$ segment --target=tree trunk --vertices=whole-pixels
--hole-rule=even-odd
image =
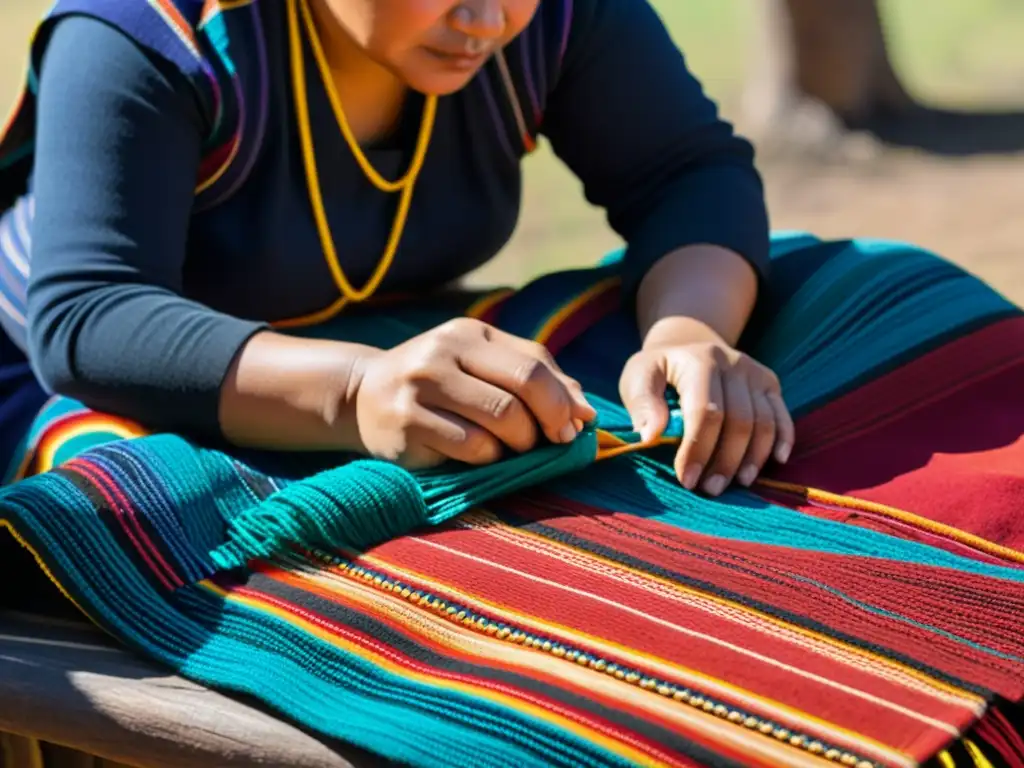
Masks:
[[[786,137],[789,142],[812,138],[843,132],[844,128],[862,126],[881,116],[894,114],[913,108],[913,101],[898,79],[890,60],[876,0],[755,0],[758,11],[758,48],[745,95],[743,117],[752,135]]]

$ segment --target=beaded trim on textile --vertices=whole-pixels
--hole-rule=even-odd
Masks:
[[[588,652],[584,649],[524,630],[394,578],[381,571],[365,567],[353,561],[321,550],[304,553],[324,568],[355,581],[360,581],[381,591],[392,593],[451,622],[494,638],[535,650],[614,678],[626,684],[656,693],[665,698],[707,713],[829,761],[852,768],[879,768],[878,763],[724,703],[700,692],[647,674],[643,671]]]

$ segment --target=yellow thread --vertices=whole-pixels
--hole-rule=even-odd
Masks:
[[[36,449],[34,448],[26,452],[13,476],[9,482],[12,484],[26,477],[34,459],[36,454]]]
[[[419,135],[410,168],[405,176],[393,182],[383,179],[370,164],[352,133],[336,90],[306,0],[288,0],[289,43],[295,106],[310,200],[324,256],[341,297],[326,308],[305,316],[274,322],[274,326],[284,328],[315,324],[333,316],[349,303],[364,301],[376,291],[393,262],[406,222],[416,182],[423,166],[433,129],[437,105],[437,96],[426,97]],[[367,283],[358,290],[351,285],[341,268],[324,206],[317,168],[307,102],[307,92],[298,15],[300,10],[316,63],[341,132],[361,169],[374,186],[385,192],[401,191],[400,200],[384,254]]]
[[[75,607],[92,622],[102,629],[102,627],[85,611],[80,606],[57,579],[43,559],[33,547],[19,534],[8,520],[0,518],[0,529],[5,529],[14,537],[16,541],[30,553],[44,574]]]
[[[972,740],[966,738],[962,740],[965,747],[972,759],[976,768],[994,768],[994,766],[985,756],[982,751]]]
[[[53,468],[57,451],[71,440],[81,436],[101,431],[115,436],[121,439],[131,439],[144,436],[148,434],[140,428],[109,422],[101,422],[99,431],[96,423],[88,422],[60,431],[58,440],[48,440],[46,435],[32,453],[39,460],[35,474],[41,474]]]
[[[208,0],[202,12],[197,31],[201,31],[215,18],[221,14],[246,7],[251,5],[256,0]],[[222,178],[237,159],[240,150],[242,137],[240,133],[236,133],[229,155],[214,172],[198,184],[195,189],[195,194],[198,195],[208,190]]]
[[[894,518],[967,545],[984,552],[1016,562],[1024,562],[1024,553],[987,540],[965,531],[925,518],[904,510],[879,503],[833,493],[800,485],[765,479],[759,479],[756,484],[763,487],[798,495],[808,500],[856,510],[874,513]]]
[[[26,92],[24,88],[9,109],[4,120],[0,125],[0,139],[4,138],[12,128],[25,103]]]
[[[43,753],[39,740],[33,737],[6,732],[0,732],[0,766],[17,766],[17,768],[45,768]],[[27,757],[28,765],[19,765],[20,757]]]
[[[216,171],[199,183],[194,190],[194,194],[197,195],[204,193],[221,179],[237,158],[241,143],[241,139],[240,135],[235,135],[230,153],[223,163],[218,167]]]
[[[949,752],[944,750],[939,753],[937,757],[944,768],[956,768],[955,762]]]
[[[508,288],[501,288],[493,291],[482,297],[475,302],[465,311],[466,317],[479,318],[503,300],[515,293],[514,289]]]
[[[332,78],[325,54],[315,27],[315,22],[309,9],[308,0],[289,0],[290,7],[294,8],[294,3],[298,2],[313,54],[320,74],[323,79],[328,98],[340,129],[354,156],[367,178],[382,192],[394,192],[402,190],[415,179],[416,167],[412,165],[405,176],[393,181],[386,180],[377,172],[363,152],[351,129]],[[295,58],[293,48],[293,64]]]
[[[502,691],[498,691],[467,681],[453,680],[405,666],[384,655],[374,647],[360,645],[326,629],[311,621],[262,599],[231,592],[208,580],[201,580],[198,585],[224,600],[246,606],[298,627],[324,641],[360,658],[367,660],[384,670],[410,680],[440,689],[452,690],[468,695],[472,695],[511,707],[543,721],[556,721],[563,728],[577,736],[598,744],[612,752],[651,767],[668,765],[635,748],[631,744],[619,741],[583,723],[568,719],[557,713]]]
[[[1016,562],[1024,562],[1024,552],[1001,545],[970,533],[888,505],[791,483],[759,478],[754,485],[799,496],[807,500],[855,510],[875,513],[902,521],[967,545],[984,552]],[[674,444],[679,442],[679,438],[664,438],[646,443],[629,443],[610,433],[599,429],[597,461],[626,453],[636,452],[657,445]]]
[[[593,298],[619,282],[619,278],[613,277],[600,281],[562,307],[550,318],[546,322],[536,334],[534,340],[539,343],[545,344],[566,319]]]
[[[807,712],[802,711],[769,696],[731,684],[724,679],[650,653],[639,651],[601,636],[593,635],[566,624],[545,620],[535,615],[522,613],[503,604],[490,601],[468,593],[450,583],[433,579],[424,573],[377,556],[366,554],[360,556],[359,561],[388,570],[394,574],[425,585],[436,585],[461,601],[465,606],[488,612],[509,622],[528,627],[537,634],[572,636],[579,643],[610,657],[619,657],[638,667],[644,666],[657,668],[662,677],[675,677],[682,673],[696,681],[699,687],[713,686],[724,693],[715,695],[723,697],[737,697],[755,702],[760,706],[768,706],[796,720],[826,729],[842,738],[870,744],[871,748],[906,757],[901,751]]]
[[[30,68],[22,66],[22,88],[15,100],[12,106],[10,106],[4,120],[0,125],[0,140],[4,139],[12,128],[25,105],[28,97],[28,91],[27,84]],[[34,48],[38,40],[43,24],[37,24],[33,30],[30,39],[29,45],[30,49]]]
[[[862,671],[868,671],[863,662],[882,668],[885,673],[877,675],[886,681],[917,690],[928,689],[930,696],[939,691],[945,695],[944,699],[980,715],[985,701],[982,697],[928,676],[911,667],[788,622],[744,605],[623,564],[603,556],[591,553],[586,557],[597,565],[614,572],[616,581],[622,581],[620,574],[637,577],[672,594],[686,597],[692,606],[694,600],[708,603],[762,622],[784,632],[797,635],[808,641],[845,655],[848,660],[841,662]],[[462,519],[463,526],[477,530],[490,529],[491,534],[518,547],[524,547],[535,552],[545,552],[550,557],[561,548],[538,533],[507,526],[493,513],[484,508],[475,508]],[[381,569],[404,574],[410,579],[449,592],[458,591],[453,585],[431,579],[428,575],[411,571],[378,556],[359,554],[359,561],[377,564]],[[487,604],[490,611],[512,612],[515,622],[521,624],[535,619],[499,604]],[[743,626],[761,631],[745,618],[740,622]],[[463,598],[467,603],[478,598],[463,594]],[[904,678],[910,678],[919,686],[908,685]],[[524,538],[530,545],[519,540]]]
[[[215,6],[216,10],[222,12],[226,12],[250,6],[256,0],[211,0],[210,5]]]
[[[501,635],[498,624],[483,617],[458,619],[453,608],[436,599],[427,603],[411,594],[404,602],[394,595],[377,595],[362,589],[365,576],[341,566],[305,570],[311,561],[288,558],[285,566],[299,566],[299,570],[281,569],[269,576],[286,584],[303,584],[316,593],[329,596],[340,595],[342,600],[350,601],[393,618],[432,640],[455,650],[479,655],[483,646],[479,644],[491,637],[506,644],[544,652],[539,656],[517,658],[518,648],[505,661],[520,667],[527,666],[550,673],[577,685],[583,682],[574,668],[584,667],[604,673],[596,682],[595,692],[608,696],[621,681],[635,689],[657,692],[658,698],[647,699],[632,691],[624,692],[634,706],[676,721],[678,709],[675,705],[683,704],[735,723],[744,715],[722,704],[702,701],[697,707],[684,697],[671,697],[673,692],[680,689],[673,685],[661,684],[649,677],[616,677],[608,672],[608,662],[585,653],[572,657],[562,648],[560,654],[552,642],[524,633],[517,640],[507,628]],[[390,591],[383,577],[376,576],[368,586],[382,593]],[[794,736],[789,744],[809,752],[807,738]],[[427,608],[436,618],[431,620],[414,609],[415,604]],[[756,743],[737,732],[745,751]],[[454,630],[434,622],[438,619],[453,626]],[[464,625],[473,637],[458,631]],[[874,768],[875,763],[864,761]],[[558,660],[549,666],[549,660]]]
[[[40,741],[36,738],[26,737],[26,739],[30,753],[31,768],[45,768],[45,762]]]
[[[1024,562],[1024,552],[1001,545],[970,533],[888,505],[791,483],[759,478],[754,485],[800,496],[807,500],[850,509],[874,513],[893,518],[946,537],[992,555],[1017,562]],[[635,452],[658,445],[679,443],[679,438],[664,438],[646,443],[629,443],[608,432],[599,429],[597,460],[602,460],[626,453]]]
[[[598,430],[598,446],[595,460],[599,461],[625,454],[639,452],[653,447],[665,445],[674,445],[681,442],[679,438],[662,436],[651,441],[630,443],[604,430]]]

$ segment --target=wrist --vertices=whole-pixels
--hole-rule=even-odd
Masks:
[[[667,255],[653,265],[641,282],[637,295],[637,322],[645,342],[661,346],[667,342],[676,344],[706,341],[724,342],[731,347],[736,343],[752,311],[757,293],[757,277],[751,266],[738,255],[720,247],[708,245],[696,245],[682,248]]]
[[[679,315],[670,315],[656,320],[650,325],[643,337],[643,349],[648,350],[682,346],[703,343],[730,344],[709,324],[697,318]]]
[[[361,446],[355,418],[355,400],[364,368],[362,360],[377,351],[370,347],[331,341],[299,338],[268,331],[254,335],[240,352],[222,387],[220,406],[221,430],[228,440],[241,446],[293,450],[323,450],[358,451]]]
[[[361,451],[357,414],[358,398],[365,380],[368,369],[375,359],[382,354],[382,350],[370,347],[353,350],[348,354],[338,356],[336,369],[329,384],[322,389],[320,400],[320,412],[325,425],[337,434],[349,436],[346,442],[353,443],[353,450]]]

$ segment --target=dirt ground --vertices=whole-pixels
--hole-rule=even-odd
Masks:
[[[929,248],[980,276],[1016,303],[1024,305],[1024,154],[950,159],[901,150],[884,150],[872,157],[842,162],[810,160],[765,161],[761,166],[766,183],[773,228],[807,230],[824,237],[866,237],[904,240]],[[541,179],[528,167],[523,220],[508,253],[480,274],[482,280],[518,280],[551,262],[584,263],[595,253],[618,245],[618,240],[607,231],[600,212],[574,203],[552,211],[552,203],[571,193],[575,183],[546,171]]]
[[[770,209],[775,228],[807,229],[826,236],[867,236],[907,240],[931,249],[955,261],[985,279],[1018,304],[1024,304],[1024,155],[950,160],[923,155],[888,152],[871,161],[838,166],[786,164],[765,167]]]

